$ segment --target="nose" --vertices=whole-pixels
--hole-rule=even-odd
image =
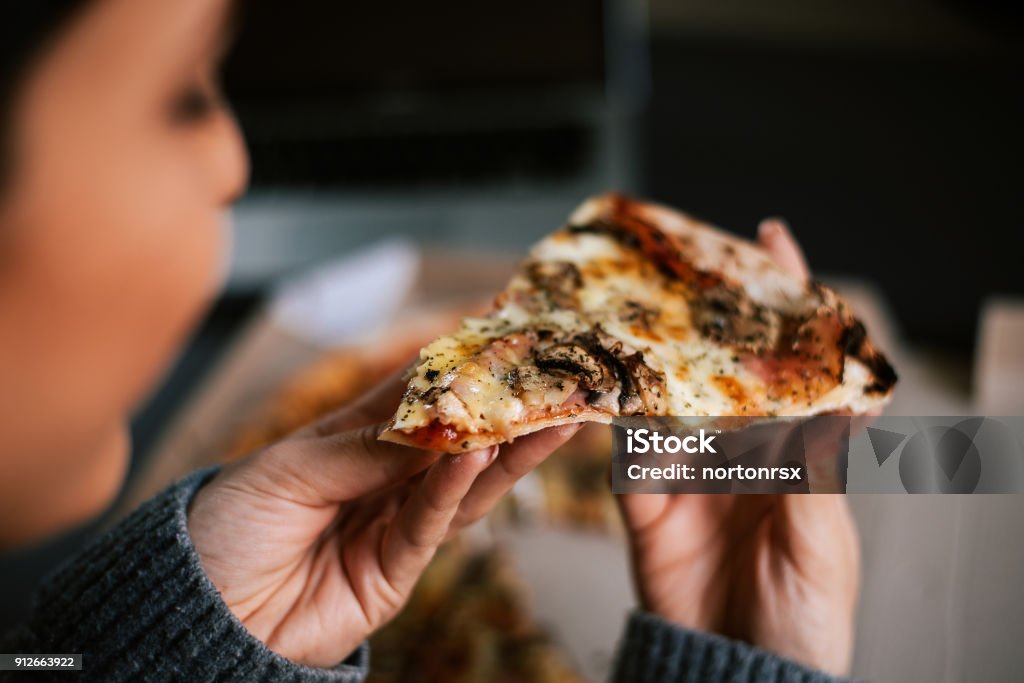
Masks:
[[[228,111],[224,111],[218,118],[217,125],[216,142],[210,158],[218,202],[224,206],[229,206],[238,200],[244,193],[248,184],[250,169],[249,159],[242,132],[234,116]]]

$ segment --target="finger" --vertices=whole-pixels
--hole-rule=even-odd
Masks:
[[[332,533],[343,539],[353,538],[377,523],[384,528],[396,516],[398,511],[411,492],[414,481],[426,472],[423,472],[397,486],[363,496],[338,506],[337,521]]]
[[[444,539],[464,497],[470,490],[477,478],[496,458],[499,450],[496,445],[486,449],[444,456],[428,470],[422,482],[413,492],[399,511],[394,521],[385,532],[381,549],[381,569],[389,584],[401,595],[407,594],[431,559],[437,547]]]
[[[707,538],[721,529],[735,509],[740,499],[757,497],[734,494],[663,494],[635,493],[615,496],[631,542],[636,545],[664,538],[675,539],[670,543],[682,543],[684,538],[690,540]]]
[[[804,280],[810,280],[810,273],[801,249],[784,220],[778,218],[764,219],[758,226],[758,241],[781,267]]]
[[[858,552],[857,531],[844,494],[792,494],[777,496],[780,515],[772,526],[772,534],[775,541],[790,557],[797,558],[809,565],[817,561],[827,566],[836,563],[837,557],[830,557],[827,551],[823,553],[823,548],[849,555],[841,558],[843,566],[856,565]],[[809,566],[811,572],[817,568]]]
[[[621,494],[615,496],[618,506],[627,530],[631,536],[640,534],[656,525],[658,521],[664,518],[671,500],[671,496],[666,494]]]
[[[321,437],[312,436],[291,439],[272,445],[254,457],[249,464],[250,478],[257,477],[262,485],[279,494],[306,505],[325,505],[351,500],[405,480],[427,467],[439,457],[439,453],[407,447],[377,439],[385,425],[373,424]]]
[[[460,506],[453,529],[461,528],[483,517],[514,485],[521,478],[540,464],[555,450],[564,444],[581,428],[582,424],[570,424],[547,429],[519,438],[515,442],[503,445],[495,463],[479,476]]]

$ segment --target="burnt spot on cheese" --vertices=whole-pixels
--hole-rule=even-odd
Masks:
[[[527,264],[526,271],[530,280],[534,285],[545,293],[551,303],[559,308],[573,309],[578,308],[578,291],[583,283],[581,273],[573,263],[566,261],[535,261]]]
[[[424,375],[425,379],[429,382],[433,382],[437,379],[440,374],[439,370],[433,369],[428,369]]]
[[[719,391],[732,401],[734,408],[739,412],[747,412],[750,399],[742,384],[734,376],[722,374],[711,377],[711,381]]]
[[[620,245],[643,253],[665,278],[682,281],[698,291],[712,286],[722,281],[722,277],[717,274],[696,268],[689,260],[684,257],[682,240],[677,236],[667,233],[638,216],[621,211],[610,217],[601,217],[582,225],[569,225],[567,229],[571,234],[589,233],[606,235],[616,240]]]

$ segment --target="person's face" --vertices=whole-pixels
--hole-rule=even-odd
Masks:
[[[162,373],[215,290],[224,271],[228,234],[226,209],[246,185],[247,161],[238,129],[219,98],[215,81],[229,7],[228,0],[92,0],[42,55],[15,104],[11,171],[0,196],[0,544],[17,542],[51,532],[98,511],[118,490],[127,459],[126,418]]]

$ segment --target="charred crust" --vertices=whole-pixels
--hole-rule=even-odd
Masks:
[[[851,325],[845,329],[841,342],[841,347],[845,355],[859,361],[869,369],[874,380],[864,388],[864,393],[868,395],[886,394],[892,389],[898,380],[895,370],[882,353],[875,349],[868,339],[865,327],[861,321],[854,318]]]
[[[862,322],[857,319],[853,319],[852,324],[846,328],[844,330],[840,343],[841,348],[844,354],[856,357],[864,343],[867,337],[865,328]]]

